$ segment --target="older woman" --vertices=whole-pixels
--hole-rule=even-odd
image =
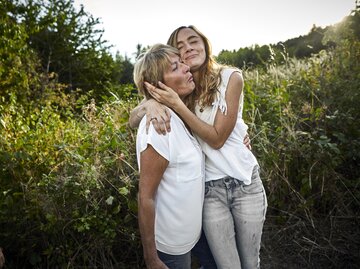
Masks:
[[[152,125],[146,132],[146,116],[142,120],[139,126],[136,144],[138,162],[140,173],[138,206],[139,210],[139,224],[145,260],[147,268],[162,268],[191,269],[191,250],[198,240],[201,232],[204,183],[204,165],[202,151],[197,141],[177,114],[170,110],[172,119],[171,124],[172,132],[165,135],[159,135]],[[187,103],[187,97],[194,90],[195,86],[190,68],[181,61],[178,50],[170,46],[158,44],[152,47],[144,54],[140,56],[135,65],[134,72],[134,81],[139,90],[147,99],[151,98],[144,84],[145,80],[157,86],[159,81],[171,86],[183,102]]]

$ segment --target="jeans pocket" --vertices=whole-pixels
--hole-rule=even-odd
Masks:
[[[257,180],[248,185],[241,184],[240,187],[242,191],[243,192],[247,194],[255,194],[262,193],[264,190],[263,184],[262,184],[261,180]]]
[[[205,196],[208,196],[210,193],[211,186],[207,185],[205,185],[205,193],[204,191]]]

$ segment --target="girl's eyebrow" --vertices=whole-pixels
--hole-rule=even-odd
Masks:
[[[199,36],[193,35],[194,36],[190,36],[186,39],[189,41],[193,39],[201,38]],[[185,41],[178,41],[178,45],[181,44],[185,43],[183,42]]]
[[[195,35],[192,36],[191,35],[188,39],[188,40],[193,39],[201,38],[199,36]]]

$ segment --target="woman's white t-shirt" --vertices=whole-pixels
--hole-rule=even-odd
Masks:
[[[165,135],[158,135],[151,123],[149,129],[148,134],[146,134],[146,115],[142,120],[139,126],[136,144],[138,164],[140,169],[140,153],[145,150],[149,144],[164,158],[169,161],[168,166],[164,173],[158,188],[155,201],[155,237],[157,250],[172,255],[181,255],[191,250],[198,240],[200,236],[202,219],[202,211],[204,192],[204,160],[202,151],[198,142],[189,132],[180,118],[171,110],[171,131]]]
[[[244,122],[242,118],[243,100],[244,96],[242,91],[239,102],[239,109],[236,124],[232,132],[221,149],[214,149],[201,139],[200,137],[196,136],[206,157],[205,158],[205,181],[216,180],[228,176],[230,176],[244,182],[248,186],[251,182],[251,177],[254,166],[259,164],[253,154],[243,143],[248,127]],[[214,124],[215,117],[217,112],[222,113],[226,113],[227,111],[225,96],[230,76],[234,72],[240,72],[240,70],[228,68],[222,71],[222,82],[216,97],[212,105],[202,108],[197,104],[195,110],[196,115],[205,122],[212,125]]]

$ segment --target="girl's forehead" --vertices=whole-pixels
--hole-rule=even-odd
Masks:
[[[199,36],[193,29],[189,28],[184,28],[182,29],[178,32],[178,33],[177,37],[178,41],[182,41],[182,39],[187,39],[191,37],[199,37]]]

